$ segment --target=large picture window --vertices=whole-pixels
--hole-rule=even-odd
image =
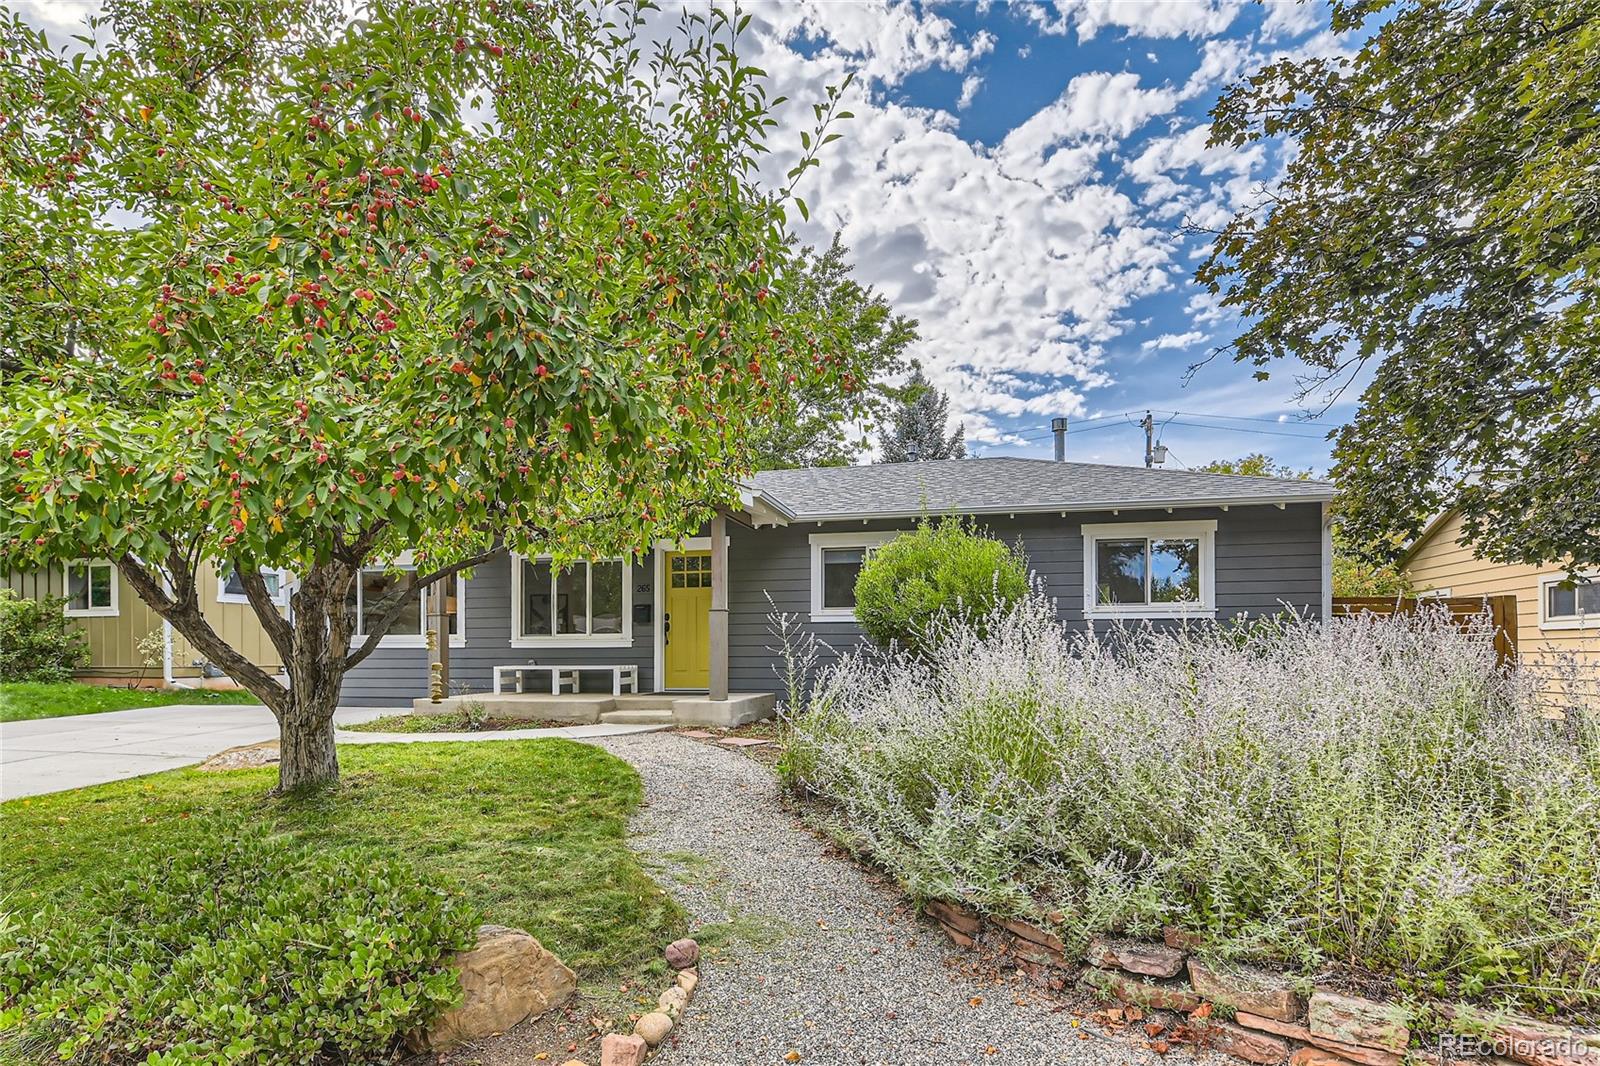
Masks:
[[[394,567],[372,567],[364,569],[352,586],[347,605],[355,620],[353,637],[358,640],[366,639],[368,614],[379,611],[381,602],[400,588],[414,568],[409,566]],[[433,608],[432,599],[438,588],[437,584],[423,589],[405,605],[380,642],[384,646],[426,647],[426,634]],[[452,647],[464,646],[464,579],[458,575],[453,582],[446,582],[447,594],[446,608]]]
[[[103,560],[78,560],[65,565],[65,615],[77,617],[114,616],[119,613],[117,572],[113,563]]]
[[[897,535],[896,531],[875,532],[814,534],[810,538],[812,562],[811,595],[813,621],[855,621],[855,583],[868,557],[880,546]]]
[[[1215,521],[1083,525],[1085,553],[1085,614],[1090,617],[1186,617],[1215,614],[1213,581]]]
[[[560,568],[546,558],[513,557],[513,580],[512,643],[521,645],[591,643],[624,646],[631,645],[630,565],[622,560],[584,561]]]

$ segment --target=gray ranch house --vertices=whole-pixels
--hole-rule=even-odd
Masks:
[[[1330,483],[1005,457],[772,471],[756,474],[744,488],[740,507],[720,514],[693,540],[657,543],[647,556],[593,561],[560,571],[547,560],[505,554],[459,580],[443,605],[449,628],[447,704],[476,698],[493,714],[576,721],[651,721],[729,725],[770,714],[779,679],[768,615],[774,609],[797,616],[830,648],[840,652],[863,639],[854,617],[853,582],[867,554],[925,516],[971,515],[992,535],[1020,546],[1068,626],[1079,628],[1133,620],[1216,619],[1270,615],[1288,608],[1322,618],[1331,610]],[[429,658],[426,603],[344,682],[347,704],[429,708]],[[364,575],[356,602],[380,597],[392,577],[376,569]]]

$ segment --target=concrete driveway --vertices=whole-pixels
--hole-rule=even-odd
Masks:
[[[196,763],[231,747],[276,739],[279,731],[271,712],[259,705],[176,705],[0,724],[0,801],[139,776]],[[397,712],[391,710],[362,708],[336,712],[336,723],[346,725]]]

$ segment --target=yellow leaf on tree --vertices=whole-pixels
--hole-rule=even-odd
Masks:
[[[269,239],[267,247],[269,251],[275,251],[281,243],[281,237],[275,235]]]
[[[273,532],[283,532],[284,524],[280,515],[275,514],[269,517],[269,526]]]
[[[138,112],[141,118],[145,123],[149,123],[153,114],[152,108],[146,105],[139,108]]]

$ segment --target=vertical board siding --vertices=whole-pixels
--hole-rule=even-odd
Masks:
[[[1270,506],[1190,509],[1169,515],[1165,510],[982,517],[978,523],[991,534],[1020,547],[1069,627],[1083,628],[1083,543],[1080,526],[1085,523],[1217,519],[1215,592],[1219,619],[1271,615],[1290,608],[1313,618],[1320,614],[1322,583],[1321,505],[1307,502],[1280,509]],[[817,532],[875,531],[912,528],[913,520],[856,523],[796,523],[786,527],[755,529],[729,524],[730,688],[734,691],[779,691],[781,660],[767,617],[774,610],[798,616],[823,645],[823,661],[831,660],[864,640],[853,622],[810,622],[810,534]],[[659,612],[654,586],[654,560],[650,555],[635,561],[631,573],[634,605],[649,604],[650,623],[635,622],[631,648],[512,648],[510,642],[511,608],[510,559],[505,555],[478,568],[467,584],[466,646],[451,648],[452,689],[470,693],[490,690],[492,666],[529,661],[638,665],[642,691],[654,690],[654,634]],[[418,648],[381,648],[347,677],[343,701],[351,705],[402,706],[427,693],[426,650]],[[601,689],[604,677],[586,679],[585,688]]]
[[[146,635],[163,630],[163,620],[142,601],[118,569],[116,578],[118,615],[68,619],[85,636],[90,652],[90,665],[76,671],[78,676],[154,680],[163,677],[163,662],[159,650],[148,663],[139,655],[138,644]],[[274,671],[282,669],[279,655],[248,604],[218,603],[218,584],[215,571],[209,563],[202,563],[198,578],[202,609],[208,621],[229,644],[258,664]],[[64,569],[55,567],[46,570],[8,573],[4,584],[26,598],[64,595]],[[198,664],[202,658],[179,633],[173,632],[173,677],[198,678],[203,673]]]

